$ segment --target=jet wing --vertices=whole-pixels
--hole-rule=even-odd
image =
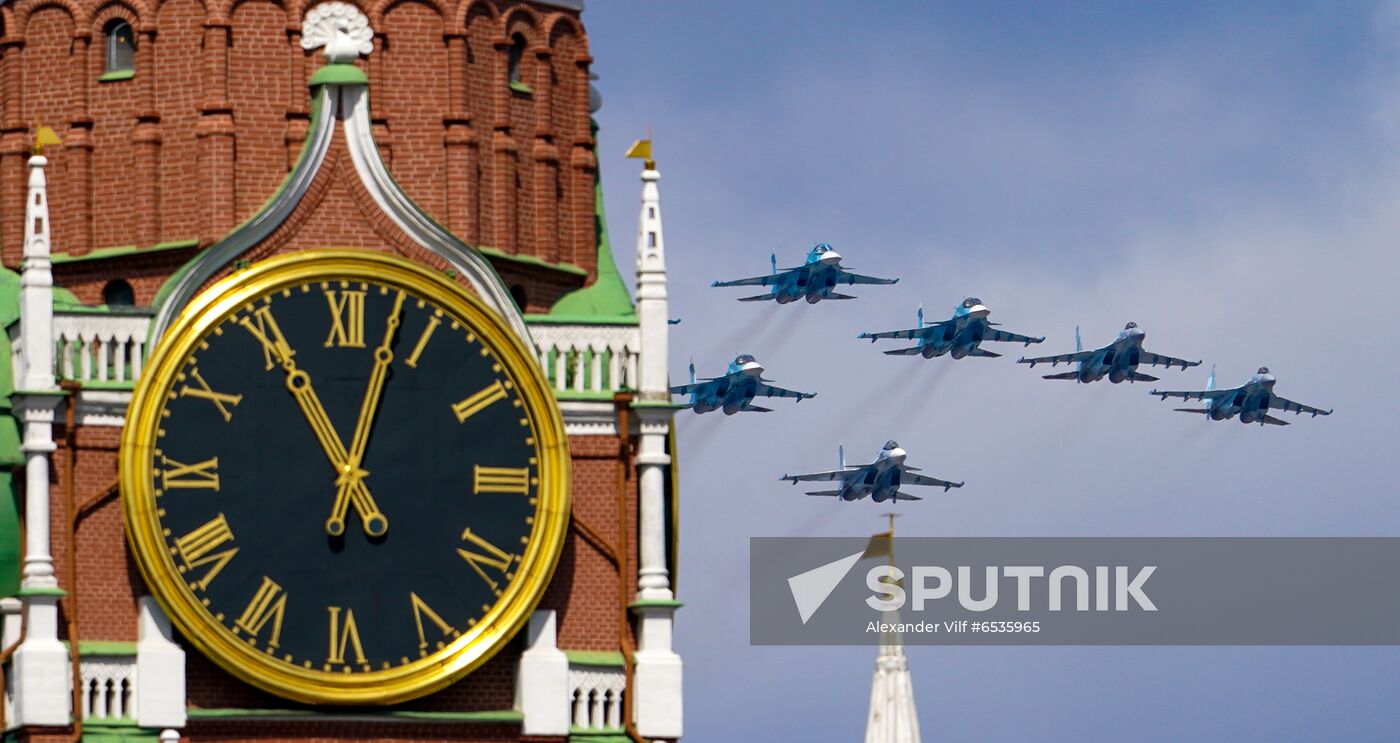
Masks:
[[[711,385],[711,382],[696,382],[683,385],[674,386],[669,389],[672,394],[678,394],[682,395],[693,394]]]
[[[863,332],[859,334],[857,338],[868,338],[873,342],[878,339],[900,338],[905,339],[916,339],[927,335],[933,330],[952,323],[947,320],[927,324],[922,327],[903,330],[876,332],[875,333]]]
[[[947,490],[951,488],[958,488],[962,487],[964,483],[960,482],[951,482],[929,476],[908,472],[906,469],[902,478],[903,483],[927,486],[941,487]]]
[[[1323,410],[1306,405],[1301,404],[1278,396],[1270,396],[1269,408],[1291,412],[1296,414],[1303,413],[1308,413],[1315,417],[1318,415],[1330,415],[1333,410]]]
[[[998,342],[1020,342],[1027,345],[1034,343],[1040,343],[1044,341],[1044,337],[1035,338],[1008,332],[989,327],[984,336],[984,340]]]
[[[1052,366],[1061,363],[1073,363],[1086,360],[1094,356],[1099,350],[1089,350],[1063,354],[1031,358],[1027,358],[1023,357],[1018,359],[1018,363],[1028,363],[1032,367],[1038,363],[1051,363]]]
[[[1179,366],[1183,369],[1200,365],[1202,362],[1198,360],[1193,362],[1167,356],[1160,355],[1143,350],[1140,354],[1139,363],[1157,366],[1164,366],[1169,368],[1173,366]]]
[[[715,281],[710,285],[714,287],[755,286],[771,286],[780,281],[784,274],[779,273],[728,281]]]
[[[803,481],[843,481],[852,474],[860,471],[860,468],[850,468],[843,470],[838,470],[807,474],[795,475],[784,475],[779,480],[795,483]]]
[[[898,279],[888,279],[880,278],[848,272],[843,270],[837,282],[855,285],[856,284],[887,285],[898,283]]]
[[[807,393],[799,392],[765,384],[758,384],[754,395],[759,396],[789,398],[796,398],[799,402],[803,399],[807,399],[815,397],[817,393]]]
[[[1179,397],[1185,400],[1212,400],[1236,393],[1242,388],[1235,388],[1195,391],[1178,391],[1150,390],[1149,394],[1157,396],[1164,400],[1168,397]]]

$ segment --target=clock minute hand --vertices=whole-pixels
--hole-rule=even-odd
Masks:
[[[344,532],[344,519],[347,509],[347,502],[353,499],[367,534],[373,537],[383,535],[387,530],[387,519],[367,495],[362,480],[368,473],[360,467],[370,431],[393,358],[392,345],[397,329],[401,323],[400,316],[406,294],[400,290],[386,322],[386,330],[381,344],[374,351],[374,362],[356,426],[347,460],[349,467],[338,481],[340,486],[331,514],[326,523],[327,533],[336,536]]]
[[[240,321],[241,325],[260,342],[271,356],[276,358],[287,375],[286,385],[311,426],[313,432],[333,466],[339,474],[338,480],[348,480],[355,483],[353,496],[357,509],[361,514],[377,513],[378,509],[364,484],[360,481],[364,473],[358,471],[358,466],[351,466],[348,456],[342,443],[312,386],[309,375],[297,367],[293,357],[294,353],[270,317],[266,326],[276,340],[271,340],[262,328],[263,323],[254,324],[247,317]]]

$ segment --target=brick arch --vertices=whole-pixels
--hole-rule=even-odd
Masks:
[[[491,19],[495,21],[500,21],[500,13],[494,3],[489,0],[466,0],[457,7],[452,23],[453,29],[466,29],[469,20],[474,13],[483,12]]]
[[[151,11],[143,0],[111,0],[101,5],[92,15],[90,30],[94,37],[100,37],[106,24],[116,18],[124,19],[135,29],[144,28],[151,20]]]
[[[74,38],[88,36],[89,17],[77,3],[72,0],[34,0],[30,2],[22,2],[17,5],[15,13],[16,26],[22,33],[27,30],[29,19],[34,12],[47,8],[58,8],[66,11],[73,28],[72,34]]]
[[[383,17],[396,6],[411,2],[421,4],[431,8],[436,12],[442,23],[441,33],[447,33],[449,26],[450,10],[442,0],[374,0],[366,14],[372,29],[378,34],[383,34]]]
[[[501,16],[500,26],[503,37],[508,38],[515,33],[522,33],[528,44],[533,45],[537,43],[541,32],[540,18],[538,14],[528,7],[523,5],[514,7]],[[522,30],[519,26],[519,22],[523,17],[526,27]]]
[[[544,23],[544,36],[548,41],[549,45],[553,47],[559,38],[565,35],[572,35],[584,41],[584,53],[586,53],[586,38],[582,25],[572,16],[568,14],[555,12],[548,16]]]

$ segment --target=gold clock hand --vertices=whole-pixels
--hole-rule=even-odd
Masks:
[[[312,386],[309,375],[297,367],[293,357],[295,353],[287,343],[269,314],[268,318],[256,324],[245,318],[240,322],[264,347],[271,357],[276,358],[287,375],[286,384],[311,427],[314,434],[337,473],[337,482],[351,483],[352,501],[365,522],[367,531],[371,529],[372,521],[381,535],[387,528],[387,523],[361,479],[368,473],[358,468],[358,459],[353,464]],[[262,331],[266,326],[276,338],[275,343]],[[344,509],[342,505],[339,515],[342,533]]]
[[[351,468],[340,480],[340,487],[329,518],[326,523],[326,531],[333,536],[343,533],[346,503],[354,492],[356,509],[360,512],[365,532],[371,536],[380,536],[387,531],[387,519],[368,496],[361,481],[367,473],[360,467],[369,432],[376,413],[390,364],[393,358],[392,343],[400,322],[400,314],[406,295],[400,290],[386,322],[386,330],[382,341],[374,353],[375,360],[360,411],[347,460]]]

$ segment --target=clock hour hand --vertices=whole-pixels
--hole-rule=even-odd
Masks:
[[[262,344],[270,357],[275,358],[287,374],[286,384],[311,427],[314,434],[337,473],[337,482],[353,483],[349,500],[354,503],[364,522],[366,530],[376,529],[380,535],[387,529],[387,523],[362,481],[367,472],[359,469],[358,460],[352,464],[342,443],[312,386],[309,375],[297,367],[293,358],[294,353],[269,314],[264,317],[260,316],[256,323],[245,317],[240,324]],[[343,532],[343,508],[341,522]],[[268,338],[269,332],[275,340]]]
[[[383,535],[387,530],[387,519],[367,496],[362,481],[367,472],[360,468],[370,429],[376,413],[393,356],[392,345],[400,321],[400,315],[406,295],[400,290],[386,322],[386,328],[382,343],[374,350],[374,362],[347,458],[350,467],[339,481],[340,487],[330,515],[326,523],[326,532],[334,537],[344,532],[344,519],[348,502],[353,496],[367,534],[373,537]]]

